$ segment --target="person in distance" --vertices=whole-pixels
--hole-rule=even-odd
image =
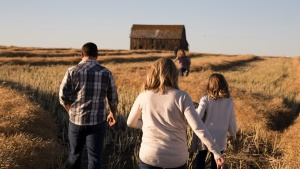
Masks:
[[[186,77],[187,75],[188,77],[190,70],[191,61],[190,59],[186,54],[186,53],[183,49],[179,49],[177,53],[177,55],[175,59],[172,61],[176,62],[178,59],[179,63],[179,76],[184,76],[184,72]]]

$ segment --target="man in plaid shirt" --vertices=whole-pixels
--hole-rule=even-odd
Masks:
[[[97,46],[93,43],[90,42],[83,45],[81,55],[82,60],[78,65],[71,67],[67,70],[60,86],[59,97],[60,104],[65,108],[69,115],[69,125],[68,134],[70,145],[69,163],[67,168],[80,168],[81,164],[81,158],[84,145],[86,145],[88,153],[88,161],[89,169],[101,168],[101,155],[107,124],[112,127],[116,122],[115,116],[117,111],[118,97],[116,86],[111,72],[106,68],[100,65],[96,60],[98,56],[98,51]],[[110,108],[110,113],[106,115],[106,97]]]

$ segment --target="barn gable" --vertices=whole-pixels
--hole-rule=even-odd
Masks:
[[[140,49],[161,50],[172,50],[176,47],[183,49],[188,50],[188,43],[186,39],[186,34],[184,25],[140,25],[134,24],[131,29],[130,40],[130,49],[133,50]]]

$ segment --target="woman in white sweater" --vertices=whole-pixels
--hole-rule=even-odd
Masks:
[[[179,90],[178,83],[178,71],[173,61],[165,58],[160,58],[153,64],[149,71],[141,92],[136,99],[133,105],[127,121],[127,126],[135,128],[141,128],[143,132],[142,140],[139,155],[139,166],[141,169],[164,168],[185,169],[188,156],[186,128],[185,117],[192,129],[213,154],[218,165],[220,168],[224,163],[224,159],[217,146],[201,120],[198,116],[190,96],[185,91]]]
[[[227,133],[231,139],[235,138],[236,132],[236,121],[234,111],[234,104],[230,94],[227,82],[225,78],[222,74],[218,73],[213,73],[209,78],[207,86],[207,92],[200,100],[199,105],[197,109],[197,112],[201,119],[203,120],[206,127],[209,131],[214,141],[218,146],[222,153],[225,149],[227,144]],[[205,169],[205,161],[208,151],[206,147],[200,144],[198,153],[196,157],[196,169]],[[216,168],[216,164],[214,158],[214,154],[211,154],[211,168]],[[192,144],[195,143],[194,139],[198,138],[193,136]],[[196,141],[197,142],[200,143],[200,140]]]

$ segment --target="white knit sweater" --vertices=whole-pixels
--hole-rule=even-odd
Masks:
[[[221,151],[225,150],[227,143],[227,134],[231,136],[235,136],[236,132],[236,120],[234,112],[234,104],[232,98],[224,98],[215,100],[211,99],[210,100],[208,96],[204,96],[199,100],[199,105],[197,109],[197,113],[201,119],[204,115],[205,110],[206,112],[205,125],[208,130],[213,138],[215,143],[217,143],[217,144]]]
[[[139,94],[134,103],[127,121],[128,126],[136,128],[142,128],[143,133],[139,156],[144,163],[154,166],[166,168],[173,168],[181,166],[187,162],[188,154],[186,128],[185,118],[193,130],[207,146],[209,150],[213,153],[216,159],[217,159],[223,156],[219,151],[218,146],[214,143],[212,138],[205,126],[197,114],[190,96],[184,91],[169,88],[167,94],[161,94],[160,92],[146,91]]]

